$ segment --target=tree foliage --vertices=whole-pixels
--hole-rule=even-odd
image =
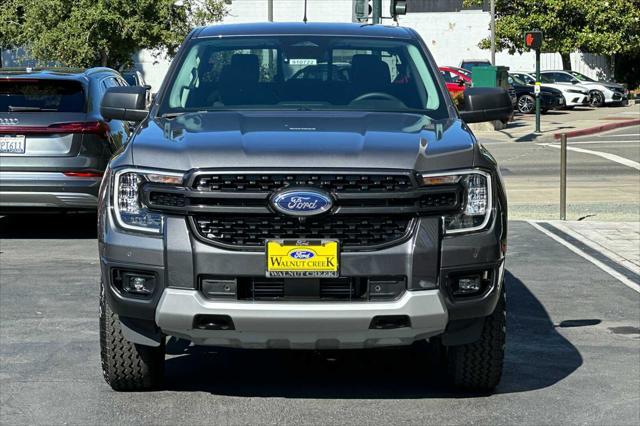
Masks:
[[[21,45],[35,59],[46,62],[53,61],[66,66],[86,67],[99,65],[117,68],[129,65],[135,52],[141,49],[160,49],[172,55],[192,27],[221,20],[227,12],[223,0],[0,0],[0,47],[7,48]]]
[[[496,0],[496,45],[499,50],[507,50],[512,53],[525,51],[523,32],[527,30],[538,29],[544,31],[544,40],[542,48],[543,52],[557,52],[561,54],[565,68],[570,68],[569,54],[577,49],[596,54],[608,55],[621,54],[632,54],[640,51],[640,0],[599,0],[595,1],[577,0]],[[486,39],[481,42],[482,48],[487,48],[491,42]]]

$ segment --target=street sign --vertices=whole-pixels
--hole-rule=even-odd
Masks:
[[[541,90],[541,83],[539,82],[535,82],[534,89],[534,93],[535,95],[539,95]]]
[[[542,43],[543,35],[542,31],[536,30],[530,31],[525,32],[524,40],[525,42],[525,47],[536,50],[540,49]]]

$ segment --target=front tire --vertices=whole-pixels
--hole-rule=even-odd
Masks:
[[[116,391],[140,391],[154,389],[161,385],[164,373],[165,349],[165,343],[163,338],[159,347],[153,347],[135,344],[126,340],[121,330],[119,317],[111,309],[105,298],[103,285],[101,282],[100,311],[100,333],[101,361],[104,379]]]
[[[517,110],[523,114],[527,114],[535,112],[535,97],[528,95],[523,95],[518,98],[516,105]]]
[[[449,347],[447,353],[448,372],[455,386],[468,390],[479,391],[491,391],[499,384],[502,373],[506,338],[506,297],[503,283],[499,300],[493,313],[484,319],[484,324],[480,339],[470,344]]]
[[[604,106],[605,102],[605,98],[603,93],[597,90],[592,90],[589,94],[589,102],[590,106],[595,107],[600,107]]]

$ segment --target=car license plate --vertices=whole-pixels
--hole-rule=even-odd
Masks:
[[[20,154],[24,154],[25,152],[26,143],[24,135],[13,135],[9,136],[0,136],[0,153]]]
[[[326,277],[339,277],[339,243],[335,240],[297,240],[278,239],[266,241],[266,277],[273,277],[321,278]]]

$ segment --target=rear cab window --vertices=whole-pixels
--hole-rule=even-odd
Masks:
[[[0,79],[0,112],[86,112],[86,98],[84,89],[81,83],[77,81],[46,79],[30,79],[11,78],[7,79]]]

